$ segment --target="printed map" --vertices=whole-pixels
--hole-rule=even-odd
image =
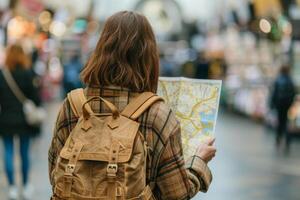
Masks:
[[[219,105],[220,94],[222,82],[214,80],[202,80],[182,78],[171,78],[161,77],[159,81],[158,94],[164,98],[166,102],[172,109],[181,123],[182,139],[184,155],[186,157],[192,156],[200,142],[205,138],[214,135]]]

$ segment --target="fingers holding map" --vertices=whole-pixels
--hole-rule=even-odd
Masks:
[[[201,141],[206,138],[214,135],[216,125],[219,103],[222,82],[215,80],[204,80],[181,78],[171,78],[161,77],[159,81],[158,91],[157,93],[164,98],[166,102],[172,109],[175,112],[178,119],[181,123],[182,139],[184,156],[188,157],[194,154],[197,147]]]

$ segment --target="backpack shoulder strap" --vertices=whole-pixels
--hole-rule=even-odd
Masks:
[[[79,118],[82,114],[82,107],[83,105],[87,100],[84,94],[84,90],[81,88],[73,90],[72,91],[68,93],[67,97],[69,101],[71,108],[75,115],[75,116]],[[85,107],[86,107],[87,111],[91,111],[92,114],[92,110],[88,103]]]
[[[159,101],[164,101],[163,98],[151,92],[144,92],[129,103],[122,112],[121,114],[124,116],[133,120],[135,120],[142,114],[152,105],[156,102]]]

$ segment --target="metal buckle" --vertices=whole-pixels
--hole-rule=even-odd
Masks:
[[[72,174],[75,170],[75,165],[73,164],[68,164],[66,167],[66,171],[64,172]]]
[[[107,176],[110,177],[116,177],[116,176],[118,169],[118,165],[116,164],[108,164],[107,167]]]

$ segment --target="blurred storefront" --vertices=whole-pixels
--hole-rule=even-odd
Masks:
[[[300,19],[299,1],[265,0],[216,0],[212,1],[200,0],[121,0],[85,0],[62,1],[56,0],[49,1],[43,0],[1,0],[0,5],[1,13],[1,28],[0,32],[1,48],[12,42],[21,41],[29,53],[38,52],[38,58],[34,63],[37,73],[43,77],[45,88],[43,94],[46,100],[50,100],[60,95],[59,89],[63,75],[63,66],[75,55],[80,55],[81,62],[84,63],[95,46],[105,19],[110,15],[119,10],[136,10],[146,15],[154,27],[160,49],[161,65],[161,72],[163,76],[186,76],[194,78],[211,78],[224,80],[223,103],[228,107],[249,116],[260,119],[268,119],[270,114],[269,105],[269,93],[271,89],[271,84],[277,74],[279,67],[283,64],[289,64],[293,66],[293,76],[300,86],[300,42],[300,30],[297,25]],[[58,93],[51,97],[53,86]]]
[[[236,152],[240,152],[242,141],[246,144],[248,152],[240,156],[243,162],[245,157],[249,157],[250,151],[253,158],[257,156],[253,149],[259,140],[261,148],[260,153],[272,151],[265,146],[272,146],[273,138],[265,137],[261,124],[253,126],[249,119],[254,119],[270,126],[276,126],[275,112],[270,109],[270,95],[273,83],[281,66],[286,63],[292,67],[292,75],[298,88],[300,88],[300,0],[151,0],[0,0],[0,66],[3,64],[6,45],[17,42],[22,43],[27,53],[32,55],[33,66],[36,73],[42,78],[42,90],[41,94],[45,102],[51,102],[62,99],[65,94],[62,89],[67,72],[66,67],[74,57],[79,59],[78,63],[83,66],[95,47],[104,24],[105,19],[114,13],[121,10],[134,10],[145,14],[154,28],[160,52],[161,76],[183,76],[192,78],[211,79],[219,79],[223,81],[221,102],[228,112],[225,116],[230,116],[233,120],[220,119],[221,127],[218,136],[220,143],[224,141],[228,142],[228,148],[234,153],[230,156],[224,154],[225,161],[220,165],[225,171],[218,177],[222,177],[230,170],[234,175],[239,169],[242,179],[246,179],[244,170],[248,170],[248,164],[235,168],[231,166],[236,160]],[[298,97],[289,114],[291,125],[300,134],[300,98]],[[273,152],[259,160],[263,160],[259,169],[265,167],[273,168],[278,159],[275,155],[274,162],[267,163],[269,158],[274,156]],[[245,189],[251,187],[258,181],[251,176],[249,185],[244,184]],[[240,192],[240,186],[238,181],[232,180],[238,184],[233,186]],[[75,76],[79,81],[79,70],[74,70]],[[269,177],[263,177],[260,181],[264,183]],[[224,120],[230,129],[223,128]],[[253,199],[267,199],[256,195]],[[283,164],[287,163],[286,158],[282,158]],[[266,186],[262,185],[260,190],[265,190]],[[233,160],[228,166],[228,158]],[[247,129],[246,134],[239,132]],[[253,135],[257,140],[250,140]],[[250,125],[244,126],[246,120]],[[239,118],[240,114],[247,118]],[[48,132],[52,127],[46,127]],[[54,118],[57,113],[52,113]],[[51,112],[56,109],[50,108]],[[237,141],[237,145],[232,144]]]

